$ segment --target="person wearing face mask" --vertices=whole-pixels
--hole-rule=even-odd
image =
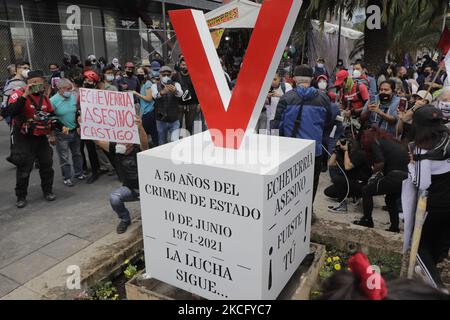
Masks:
[[[140,145],[128,144],[124,144],[102,141],[94,141],[97,145],[109,154],[110,158],[112,158],[120,180],[123,185],[111,193],[110,198],[110,203],[112,208],[117,214],[120,220],[116,230],[119,235],[125,232],[131,223],[131,218],[129,210],[125,206],[125,202],[130,202],[139,201],[139,186],[138,171],[137,152],[148,150],[148,144],[147,135],[142,125],[140,117],[136,116],[135,122],[138,127],[140,141]]]
[[[114,67],[111,65],[107,66],[103,69],[103,81],[100,88],[103,90],[112,91],[118,91],[118,89],[113,83],[115,79],[114,71]]]
[[[315,80],[316,86],[319,91],[325,93],[330,98],[331,104],[332,119],[336,119],[333,122],[333,126],[331,126],[324,131],[322,143],[323,147],[329,152],[324,152],[322,158],[322,172],[326,172],[328,168],[329,153],[331,154],[338,140],[343,134],[344,129],[342,122],[337,119],[341,116],[341,111],[339,107],[336,103],[336,94],[333,92],[328,90],[328,79],[325,75],[321,75]],[[332,175],[332,173],[329,174]]]
[[[159,145],[165,145],[168,141],[168,134],[172,141],[179,139],[178,129],[180,128],[180,122],[178,118],[178,108],[179,100],[183,95],[183,91],[180,84],[172,80],[172,69],[167,66],[163,66],[160,70],[160,82],[156,83],[152,85],[152,94],[155,101],[155,105]]]
[[[177,82],[179,82],[183,92],[183,94],[180,100],[179,111],[179,117],[180,125],[182,125],[184,120],[186,129],[191,135],[194,134],[194,121],[197,119],[202,119],[201,111],[199,103],[196,92],[194,87],[184,58],[181,58],[179,64],[179,70]]]
[[[323,75],[327,76],[328,79],[329,77],[329,75],[327,69],[326,71],[325,63],[325,59],[320,57],[316,60],[316,64],[313,69],[313,74],[314,78],[316,78],[321,75]]]
[[[364,84],[367,88],[368,89],[370,94],[373,95],[377,95],[378,91],[377,90],[377,86],[376,82],[374,78],[368,75],[368,71],[366,67],[366,66],[362,60],[357,60],[353,66],[354,67],[353,74],[353,80],[359,84]]]
[[[15,91],[25,87],[26,85],[26,81],[30,67],[28,62],[19,62],[15,64],[16,72],[15,76],[9,80],[3,91],[3,100],[1,108],[2,112],[6,109],[8,104],[9,98]],[[3,119],[4,117],[9,124],[11,123],[9,118],[2,114]]]
[[[55,144],[55,139],[54,130],[55,124],[53,107],[49,99],[45,94],[45,81],[43,71],[28,71],[27,86],[16,91],[10,96],[6,114],[13,119],[12,124],[12,131],[11,162],[15,164],[17,168],[16,183],[15,189],[17,198],[16,206],[21,209],[27,205],[26,199],[30,176],[35,160],[40,164],[39,171],[41,179],[41,186],[44,196],[47,201],[54,201],[56,198],[52,191],[53,187],[54,172],[53,167],[53,151],[49,144]]]
[[[77,131],[78,126],[77,119],[77,101],[72,91],[73,89],[73,85],[68,79],[62,78],[58,83],[58,93],[53,96],[50,100],[55,110],[55,116],[61,124],[63,128],[56,128],[56,148],[59,158],[63,179],[64,179],[63,184],[69,187],[74,186],[73,181],[72,172],[74,173],[74,177],[79,180],[83,180],[86,178],[83,173],[83,160],[80,148],[80,137]],[[70,162],[70,154],[72,159],[73,167]]]
[[[362,84],[359,84],[353,80],[348,71],[344,70],[338,72],[336,76],[335,86],[338,90],[339,94],[339,101],[341,105],[341,110],[344,110],[342,115],[348,118],[352,116],[359,117],[366,103],[369,99],[369,91],[366,85]]]
[[[331,108],[331,103],[326,93],[322,92],[311,86],[313,78],[313,72],[312,68],[306,65],[300,65],[295,68],[294,73],[294,77],[297,87],[284,95],[279,101],[276,112],[274,121],[271,122],[272,129],[279,129],[280,136],[303,139],[315,140],[315,160],[314,171],[313,194],[313,203],[316,196],[322,164],[322,155],[323,151],[322,144],[324,134],[328,129],[333,127],[334,120]]]
[[[378,102],[368,102],[364,108],[361,117],[361,121],[366,122],[366,127],[376,127],[381,129],[396,137],[397,135],[398,108],[400,103],[400,98],[395,93],[395,83],[389,80],[388,81],[382,82],[379,88]]]
[[[135,72],[135,65],[131,62],[127,62],[125,65],[125,72],[122,77],[117,83],[119,87],[119,91],[129,91],[134,92],[132,91],[140,92],[140,83],[138,78],[136,77]],[[138,103],[138,100],[135,96],[135,103]]]
[[[154,108],[155,102],[153,98],[152,91],[152,87],[153,83],[149,80],[147,75],[145,73],[143,68],[137,68],[137,76],[140,82],[141,88],[141,93],[135,92],[134,91],[134,95],[138,97],[140,102],[141,113],[142,121],[143,126],[147,134],[151,136],[152,144],[154,147],[158,146],[158,141],[155,112]]]

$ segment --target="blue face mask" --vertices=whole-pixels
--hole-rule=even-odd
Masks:
[[[70,98],[72,94],[72,92],[68,91],[69,92],[64,92],[63,95],[65,98]]]

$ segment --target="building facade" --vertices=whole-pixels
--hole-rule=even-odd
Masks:
[[[81,0],[67,1],[51,0],[47,1],[35,0],[0,0],[0,77],[3,81],[6,77],[6,66],[19,60],[28,60],[34,69],[47,70],[49,62],[61,64],[64,56],[76,55],[82,62],[93,53],[97,58],[104,57],[108,62],[117,57],[122,64],[126,61],[133,61],[137,63],[148,57],[151,52],[169,53],[175,44],[175,39],[167,14],[168,10],[187,8],[194,8],[206,11],[213,10],[222,4],[222,0],[129,0],[125,1],[113,0],[103,0],[93,1]],[[165,10],[166,17],[162,16]]]

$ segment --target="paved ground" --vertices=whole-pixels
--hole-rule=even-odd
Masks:
[[[14,188],[15,184],[15,168],[5,160],[9,152],[8,127],[1,121],[0,126],[0,191],[1,195],[0,210],[0,298],[35,277],[114,230],[118,221],[108,202],[109,193],[121,184],[116,177],[103,176],[91,186],[81,181],[74,188],[69,188],[63,185],[57,156],[55,151],[54,158],[55,177],[54,192],[57,197],[57,201],[50,203],[46,202],[42,196],[38,171],[34,170],[31,177],[28,197],[29,205],[24,209],[19,210],[15,206]],[[135,215],[138,211],[138,203],[129,204]]]

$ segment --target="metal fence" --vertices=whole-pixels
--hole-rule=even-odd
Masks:
[[[81,25],[75,30],[69,30],[66,24],[48,23],[44,22],[0,20],[0,79],[3,83],[8,75],[6,70],[7,66],[21,60],[29,61],[33,69],[40,69],[48,73],[48,65],[53,62],[61,65],[64,56],[76,55],[82,62],[93,53],[97,58],[104,57],[109,64],[116,57],[122,65],[127,61],[132,61],[137,64],[148,58],[150,54],[157,52],[161,54],[168,53],[168,60],[176,49],[175,32],[158,29],[147,29],[143,23],[139,20],[138,26],[125,26],[121,28],[114,26],[100,26],[92,24],[88,25]]]

